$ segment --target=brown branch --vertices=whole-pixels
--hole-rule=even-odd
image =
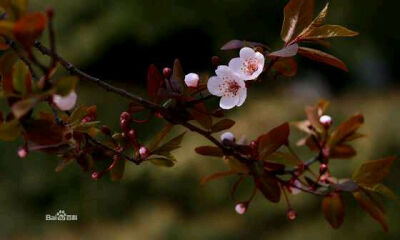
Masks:
[[[137,102],[150,109],[159,111],[163,111],[163,108],[156,104],[152,102],[131,93],[127,92],[128,91],[113,86],[105,82],[82,71],[56,53],[52,53],[52,51],[48,48],[43,45],[37,40],[34,45],[36,49],[37,49],[43,54],[51,57],[55,59],[72,75],[78,76],[82,79],[96,84],[100,87],[108,91],[112,92],[129,99]]]
[[[141,164],[144,161],[141,159],[132,158],[123,153],[116,150],[104,144],[103,144],[95,139],[87,135],[87,139],[96,145],[100,146],[101,147],[110,151],[111,151],[117,155],[118,155],[131,162],[132,162],[137,165]]]

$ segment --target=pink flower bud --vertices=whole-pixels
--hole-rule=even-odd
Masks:
[[[292,221],[296,219],[297,215],[296,211],[294,209],[290,209],[287,211],[287,215],[288,219]]]
[[[302,185],[300,181],[296,179],[297,180],[294,180],[292,185],[294,186],[290,187],[290,192],[294,195],[298,194],[302,191],[300,190],[302,187]]]
[[[17,153],[19,158],[26,158],[28,154],[28,151],[26,147],[22,147],[18,149]]]
[[[235,207],[235,211],[240,215],[242,215],[247,212],[248,207],[248,203],[237,203]]]
[[[226,132],[221,135],[221,140],[222,142],[226,141],[233,142],[235,141],[235,136],[230,132]]]
[[[327,164],[322,163],[320,166],[320,172],[321,174],[325,173],[328,169],[328,168]]]
[[[64,111],[68,111],[74,108],[75,105],[77,100],[77,95],[75,91],[71,91],[67,96],[55,95],[53,95],[53,102],[60,110]]]
[[[188,87],[194,88],[198,87],[199,79],[199,75],[195,73],[190,73],[186,75],[184,79],[185,83]]]
[[[319,120],[322,125],[327,128],[331,126],[333,121],[332,122],[332,118],[328,115],[325,115],[321,116]]]
[[[221,61],[220,57],[216,56],[213,56],[211,59],[212,65],[215,67],[219,66]]]
[[[93,172],[91,176],[93,180],[97,180],[100,179],[103,175],[103,173],[101,172]]]
[[[147,158],[149,154],[149,150],[144,146],[141,146],[139,149],[139,153],[141,158],[143,159]]]
[[[172,73],[172,69],[167,67],[166,66],[163,70],[163,74],[165,78],[169,78],[170,77]]]
[[[130,121],[131,117],[131,115],[127,112],[122,112],[120,116],[120,121],[124,120],[129,121]]]

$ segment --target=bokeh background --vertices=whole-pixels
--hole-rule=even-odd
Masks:
[[[221,160],[194,155],[193,148],[207,142],[189,133],[181,149],[175,152],[179,161],[174,168],[166,169],[144,164],[140,167],[129,165],[123,180],[116,183],[104,178],[96,183],[74,163],[58,174],[54,170],[58,160],[54,157],[38,153],[31,154],[27,159],[17,159],[16,152],[19,143],[0,143],[0,239],[400,239],[400,207],[389,201],[385,202],[391,232],[385,234],[378,225],[357,206],[351,196],[346,196],[346,217],[342,228],[334,230],[323,220],[318,197],[301,194],[290,198],[299,217],[293,222],[286,220],[286,203],[272,204],[258,195],[245,216],[236,215],[229,193],[234,177],[216,181],[204,187],[199,186],[200,179],[206,175],[227,169]],[[31,0],[32,10],[42,10],[50,6],[56,9],[55,21],[58,49],[61,54],[88,72],[118,86],[143,95],[148,64],[155,63],[158,67],[171,66],[174,58],[181,58],[185,72],[212,72],[210,57],[219,54],[225,63],[237,52],[223,53],[218,49],[229,39],[243,39],[265,43],[277,50],[282,44],[279,35],[286,0],[191,0],[85,0]],[[357,38],[333,40],[333,48],[326,50],[344,60],[351,71],[347,73],[298,57],[299,73],[295,78],[265,81],[261,86],[250,90],[248,99],[243,107],[229,112],[229,116],[238,121],[232,131],[238,136],[245,135],[250,139],[287,120],[304,119],[303,108],[322,97],[332,101],[330,112],[336,124],[357,111],[363,113],[367,119],[362,131],[369,136],[355,144],[359,155],[353,159],[332,161],[334,175],[347,178],[362,162],[389,155],[399,155],[400,139],[400,96],[399,81],[400,69],[398,65],[400,30],[397,26],[399,2],[395,0],[333,0],[331,4],[328,22],[347,26],[361,33]],[[98,104],[100,119],[117,130],[119,113],[126,108],[128,102],[82,81],[79,87],[79,104]],[[60,209],[70,214],[78,214],[79,221],[65,223],[44,221],[45,214],[54,214]],[[398,160],[386,183],[400,195],[399,166]],[[161,129],[158,124],[138,129],[144,139]],[[251,183],[238,192],[243,198],[249,194]],[[319,9],[326,3],[322,0],[315,0]],[[291,141],[296,141],[300,136],[295,130]],[[308,157],[306,149],[298,149],[298,153]]]

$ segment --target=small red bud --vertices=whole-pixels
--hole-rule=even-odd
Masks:
[[[128,132],[128,136],[131,141],[134,141],[136,138],[136,133],[134,129],[132,129]]]
[[[52,18],[54,15],[54,9],[50,7],[46,9],[46,14],[48,18]]]
[[[111,135],[111,131],[109,127],[105,125],[101,126],[101,131],[106,135]]]
[[[256,149],[257,147],[257,142],[256,141],[252,141],[250,142],[250,146],[252,149]]]
[[[165,78],[169,78],[170,77],[172,73],[172,69],[167,67],[166,66],[163,70],[163,74]]]
[[[290,209],[287,211],[287,215],[288,219],[292,221],[296,219],[297,215],[296,211],[294,209]]]
[[[149,150],[144,146],[141,146],[139,150],[139,154],[142,159],[143,159],[147,158],[149,154]]]
[[[212,64],[214,67],[218,67],[220,64],[221,60],[219,56],[213,56],[211,59]]]
[[[84,123],[90,122],[92,120],[90,116],[87,116],[83,118],[81,122]]]
[[[124,120],[129,121],[130,121],[131,117],[131,115],[127,112],[122,112],[120,116],[120,121]]]
[[[19,158],[26,158],[28,154],[28,151],[26,147],[25,146],[20,148],[19,148],[17,152]]]
[[[103,175],[103,173],[101,172],[93,172],[91,176],[93,180],[99,180]]]
[[[333,121],[331,117],[328,115],[325,115],[321,116],[319,120],[322,125],[326,128],[328,128],[332,125]]]
[[[237,203],[235,206],[235,211],[240,215],[242,215],[247,212],[248,208],[248,202],[239,202],[241,203]]]
[[[322,163],[320,166],[320,174],[324,174],[328,169],[328,168],[327,164]]]
[[[128,125],[129,125],[127,120],[123,119],[120,121],[120,126],[123,131],[126,132],[128,131]]]

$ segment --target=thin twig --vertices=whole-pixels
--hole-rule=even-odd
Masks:
[[[56,53],[52,53],[51,50],[43,45],[37,40],[34,45],[36,49],[37,49],[43,54],[51,57],[57,60],[70,74],[75,75],[79,77],[84,80],[92,82],[96,84],[107,91],[113,92],[119,95],[134,101],[138,102],[143,105],[153,110],[163,110],[160,106],[154,103],[133,94],[126,91],[126,90],[115,87],[105,82],[82,71]]]
[[[87,136],[88,140],[95,144],[113,152],[117,155],[118,155],[124,158],[129,161],[133,162],[134,164],[138,165],[144,161],[142,159],[138,159],[132,158],[123,153],[116,150],[104,144],[103,144],[97,140],[89,136]]]
[[[15,42],[9,38],[5,38],[6,42],[6,44],[10,46],[17,55],[20,60],[21,58],[21,62],[22,60],[28,68],[34,80],[35,79],[37,81],[39,79],[38,76],[34,70],[31,62],[30,61],[25,55],[20,52],[16,43],[17,42]]]

